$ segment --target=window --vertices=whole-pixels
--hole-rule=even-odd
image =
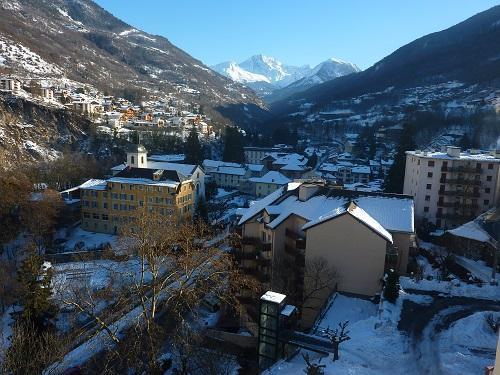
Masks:
[[[487,176],[487,180],[486,178],[487,181],[492,181],[492,176]]]
[[[103,192],[103,198],[107,198],[108,197],[108,193],[107,192]]]
[[[136,206],[134,205],[129,205],[129,209],[130,211],[135,210]]]
[[[99,219],[99,214],[95,213],[91,216],[93,216],[93,219]]]
[[[118,193],[112,193],[112,198],[114,199],[118,199],[119,196]]]
[[[493,169],[493,164],[489,163],[491,164],[488,164],[488,169]]]
[[[122,183],[120,187],[122,191],[123,190],[125,189],[125,185],[123,184]]]
[[[123,200],[127,200],[127,194],[120,194],[120,199]]]
[[[427,184],[426,187],[427,190],[431,190],[432,189],[432,185],[431,184]]]
[[[489,200],[484,200],[484,204],[485,206],[489,205]]]
[[[490,188],[485,188],[485,193],[489,194],[491,190]]]
[[[144,156],[141,156],[141,164],[144,164]]]
[[[96,201],[92,201],[92,208],[97,208],[98,206],[98,202]]]
[[[125,204],[120,204],[120,210],[127,210],[127,205]]]
[[[424,212],[429,212],[429,207],[425,206],[427,207],[424,207]]]
[[[88,219],[89,217],[90,219],[90,213],[86,212],[84,212],[83,215],[83,217]]]
[[[103,208],[106,209],[108,208],[108,206],[107,202],[104,202],[103,204]]]
[[[425,197],[425,201],[430,201],[430,195],[426,195]]]
[[[135,162],[135,157],[133,156],[131,156],[131,164],[134,164]]]
[[[432,178],[433,176],[433,172],[428,172],[427,174],[428,178]]]
[[[119,209],[118,204],[114,203],[116,204],[113,204],[113,208],[114,210],[118,210]]]
[[[142,206],[144,205],[144,201],[139,201],[139,205]]]
[[[129,199],[130,201],[134,201],[134,195],[129,195]]]
[[[102,214],[102,220],[107,221],[109,220],[109,216],[106,214]]]
[[[430,167],[434,167],[435,163],[434,161],[428,161],[428,166]]]

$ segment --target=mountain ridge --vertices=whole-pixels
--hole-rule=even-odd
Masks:
[[[251,88],[261,95],[268,102],[292,93],[296,93],[314,85],[348,74],[359,71],[359,69],[355,64],[343,61],[339,59],[333,58],[328,59],[312,67],[309,65],[295,66],[285,64],[273,57],[268,56],[261,54],[252,56],[240,63],[233,61],[229,61],[213,65],[211,68],[219,73]],[[280,94],[276,95],[275,92],[279,92],[284,89]]]
[[[92,85],[101,90],[123,96],[124,92],[134,91],[138,95],[148,96],[185,89],[182,94],[188,96],[191,101],[203,105],[215,122],[223,125],[236,123],[242,126],[251,125],[266,115],[266,105],[250,90],[214,72],[202,63],[171,43],[167,38],[142,31],[120,20],[91,0],[0,0],[0,16],[3,20],[0,26],[0,63],[5,70],[24,75],[36,75],[36,71],[28,71],[17,58],[17,64],[12,63],[15,55],[8,52],[14,49],[32,51],[34,64],[39,60],[55,67],[53,75]],[[226,106],[233,109],[231,118],[226,117],[223,110]],[[242,108],[246,105],[254,110],[251,116]]]

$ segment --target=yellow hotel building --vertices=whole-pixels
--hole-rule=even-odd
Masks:
[[[194,186],[193,181],[175,170],[169,170],[142,168],[128,166],[108,180],[89,180],[80,186],[82,229],[90,231],[115,234],[120,232],[123,226],[130,221],[135,210],[140,207],[145,207],[149,210],[164,215],[171,215],[179,221],[191,220],[194,212]]]

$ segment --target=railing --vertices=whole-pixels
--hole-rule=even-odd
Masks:
[[[447,167],[442,166],[441,169],[442,172],[462,173],[473,173],[478,174],[482,173],[482,169],[480,168],[473,167],[467,166]]]
[[[479,186],[481,185],[481,181],[479,180],[455,179],[451,179],[441,178],[440,181],[440,183],[444,183],[456,185],[464,185]]]
[[[436,204],[440,207],[450,208],[461,209],[465,208],[466,209],[477,209],[480,207],[476,204],[469,204],[450,202],[438,202],[438,204]]]
[[[241,242],[245,245],[257,245],[260,241],[260,239],[256,237],[243,237]]]
[[[473,197],[479,197],[481,193],[477,192],[457,191],[447,191],[439,190],[438,194],[441,195],[450,196],[454,196]]]
[[[290,229],[286,228],[285,233],[286,236],[294,240],[304,239],[304,237],[298,233]]]
[[[255,260],[258,255],[258,251],[254,250],[255,251],[245,252],[241,250],[237,250],[239,251],[234,252],[234,255],[237,260]]]

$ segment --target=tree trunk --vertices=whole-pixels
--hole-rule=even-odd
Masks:
[[[338,343],[334,343],[333,346],[334,353],[332,354],[334,354],[333,361],[339,360],[339,345]]]

